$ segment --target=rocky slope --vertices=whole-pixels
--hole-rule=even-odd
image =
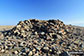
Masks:
[[[74,51],[84,51],[84,32],[83,32],[84,30],[80,28],[71,26],[69,25],[65,25],[62,21],[58,20],[45,20],[47,21],[43,20],[31,19],[29,20],[21,21],[14,27],[10,30],[6,31],[0,33],[0,53],[7,54],[11,54],[11,56],[13,55],[17,56],[15,55],[24,56],[63,56],[61,55],[65,56],[69,56],[69,53],[67,52]]]

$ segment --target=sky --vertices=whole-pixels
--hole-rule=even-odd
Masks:
[[[59,19],[65,23],[66,24],[70,24],[80,26],[84,26],[84,0],[0,0],[0,25],[15,25],[20,21],[22,21],[30,19],[37,19],[44,20],[55,19]]]

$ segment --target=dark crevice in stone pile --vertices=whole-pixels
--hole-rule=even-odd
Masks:
[[[60,55],[68,56],[68,52],[71,51],[80,51],[78,50],[83,51],[84,49],[84,34],[80,34],[83,33],[81,29],[78,28],[78,29],[71,26],[65,25],[62,21],[58,20],[45,20],[47,21],[43,20],[31,19],[29,20],[21,21],[12,29],[8,31],[0,33],[0,53],[7,53],[13,55],[29,56],[62,56]]]

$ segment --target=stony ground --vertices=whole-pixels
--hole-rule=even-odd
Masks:
[[[12,29],[14,26],[0,26],[0,31],[4,31]]]
[[[2,55],[3,56],[70,56],[69,53],[71,51],[84,51],[84,28],[82,27],[77,26],[65,25],[62,21],[58,20],[47,20],[49,21],[41,20],[32,19],[30,20],[21,21],[15,26],[0,26],[0,32],[1,30],[0,35],[0,56]]]

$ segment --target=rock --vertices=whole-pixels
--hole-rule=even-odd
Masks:
[[[35,42],[33,43],[38,44],[38,41],[36,40],[33,41]]]
[[[16,54],[18,54],[18,51],[13,52]]]
[[[79,40],[77,40],[75,41],[73,42],[77,44],[79,43]]]
[[[20,25],[15,26],[18,28],[19,28],[22,26]]]
[[[22,41],[20,44],[20,46],[26,46],[26,42]]]
[[[51,37],[47,37],[47,40],[50,41],[51,41],[52,38]]]
[[[61,54],[62,52],[60,50],[56,53],[58,54]]]
[[[49,48],[47,47],[45,47],[42,49],[49,50]]]
[[[22,53],[23,55],[24,56],[26,55],[26,53]]]
[[[35,32],[36,35],[39,33]]]
[[[46,32],[41,32],[42,35],[46,34],[44,33]]]
[[[30,51],[28,55],[31,55],[29,56],[33,55],[32,51]]]
[[[4,36],[3,33],[0,32],[0,39],[3,39]]]
[[[8,49],[8,46],[5,46],[5,49]]]
[[[56,39],[57,39],[57,35],[55,34],[53,34],[52,37]]]
[[[61,30],[62,34],[65,30],[63,29]]]
[[[38,50],[41,50],[41,47],[39,46],[35,48]]]
[[[63,38],[61,36],[57,34],[57,38],[59,39]]]
[[[0,51],[3,53],[6,51],[3,49]]]
[[[84,48],[84,43],[80,44],[80,47],[83,48]]]
[[[67,52],[62,52],[64,53],[59,54],[59,56],[69,56]]]
[[[67,33],[65,32],[61,33],[64,35]]]
[[[68,56],[68,53],[66,52],[73,51],[77,51],[81,50],[84,51],[84,46],[83,48],[84,44],[83,45],[84,41],[84,30],[82,29],[77,28],[70,25],[69,27],[69,25],[65,25],[62,21],[58,20],[43,20],[29,19],[31,20],[20,21],[15,27],[10,30],[2,32],[0,32],[0,50],[2,53],[6,53],[6,51],[11,54],[11,52],[12,52],[18,56],[43,56],[43,55],[46,56]]]
[[[31,50],[34,52],[37,50],[35,49]]]
[[[33,56],[39,56],[39,54],[37,53]]]

